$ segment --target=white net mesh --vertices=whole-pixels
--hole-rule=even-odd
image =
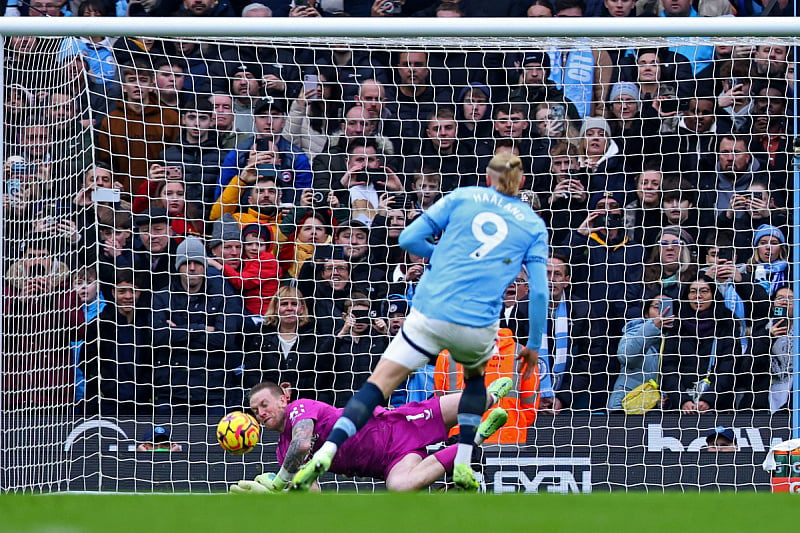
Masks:
[[[515,378],[515,393],[503,401],[513,420],[483,451],[487,491],[582,491],[618,489],[769,489],[770,478],[759,466],[772,442],[790,437],[790,398],[794,393],[791,242],[794,40],[761,38],[689,39],[193,39],[12,37],[5,40],[3,259],[4,296],[0,486],[3,490],[220,490],[232,481],[276,468],[276,433],[265,432],[260,448],[242,459],[222,454],[212,430],[223,413],[247,406],[246,390],[264,380],[290,383],[295,397],[317,399],[341,407],[364,382],[406,314],[425,265],[396,244],[405,224],[454,188],[485,183],[486,165],[494,155],[508,150],[522,157],[527,178],[524,194],[551,230],[550,311],[538,375],[523,382],[512,358],[527,341],[527,279],[524,271],[507,291],[498,348],[488,374]],[[392,397],[393,406],[459,389],[459,374],[444,354]],[[739,452],[708,451],[705,434],[719,426],[718,446],[732,430]],[[627,393],[652,379],[659,390],[652,405]],[[373,483],[330,478],[322,486],[373,490]]]

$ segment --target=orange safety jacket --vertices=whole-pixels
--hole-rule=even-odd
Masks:
[[[515,382],[508,395],[500,400],[498,405],[508,411],[509,419],[505,426],[484,442],[491,443],[524,443],[527,439],[527,428],[534,423],[540,400],[539,389],[540,379],[538,367],[532,377],[526,380],[522,379],[521,363],[515,359],[519,349],[509,328],[501,328],[498,333],[495,350],[486,367],[485,379],[487,385],[500,377],[509,377]],[[446,349],[440,353],[435,367],[434,382],[435,392],[439,396],[460,391],[464,386],[462,366],[454,361]],[[451,430],[451,435],[458,433],[457,426]]]

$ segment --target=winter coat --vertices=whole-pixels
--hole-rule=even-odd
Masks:
[[[86,396],[85,411],[86,415],[100,414],[115,416],[122,414],[131,415],[146,412],[150,395],[152,355],[150,337],[150,330],[146,325],[147,316],[137,313],[132,324],[120,314],[113,303],[108,303],[95,322],[87,324],[84,348],[84,355],[81,361],[81,368],[86,379]]]
[[[275,326],[267,325],[254,325],[253,321],[248,321],[244,338],[244,351],[242,381],[242,385],[246,390],[263,381],[271,381],[276,383],[289,382],[296,394],[296,398],[309,398],[330,403],[333,398],[332,392],[333,374],[333,338],[328,335],[318,335],[313,322],[300,327],[295,343],[287,355],[283,353],[279,334]]]
[[[734,361],[741,352],[741,345],[736,336],[737,326],[732,314],[718,299],[712,305],[712,315],[697,322],[713,321],[712,334],[699,336],[688,327],[690,322],[695,320],[696,314],[684,301],[674,301],[676,320],[670,330],[665,332],[666,339],[662,360],[662,377],[661,390],[668,400],[667,409],[680,409],[685,402],[696,400],[691,391],[697,382],[708,375],[711,385],[707,392],[700,395],[698,399],[707,402],[711,408],[722,409],[733,408]]]
[[[613,387],[608,403],[608,409],[622,409],[622,401],[626,394],[638,386],[652,379],[658,381],[659,352],[662,340],[661,331],[654,323],[653,319],[633,319],[626,324],[616,353],[620,364],[620,372]]]
[[[237,345],[237,333],[241,332],[242,304],[240,297],[225,295],[222,280],[217,277],[207,277],[203,291],[191,294],[186,291],[177,276],[173,276],[168,288],[157,292],[153,296],[152,313],[155,396],[157,403],[163,403],[199,406],[210,404],[222,404],[225,396],[225,389],[232,378],[232,371],[240,367],[241,357]],[[168,321],[174,322],[175,326],[168,325]]]

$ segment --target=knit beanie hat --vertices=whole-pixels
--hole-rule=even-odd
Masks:
[[[206,267],[206,256],[205,247],[201,239],[193,237],[187,237],[177,248],[176,253],[175,268],[178,269],[183,265],[191,261],[201,263]]]
[[[786,239],[782,231],[778,227],[771,225],[767,224],[763,224],[758,227],[754,233],[753,240],[752,244],[755,249],[759,240],[764,237],[768,236],[777,238],[781,245],[786,243]]]
[[[240,227],[238,223],[230,213],[224,213],[222,218],[216,221],[212,230],[212,237],[209,243],[209,247],[212,249],[226,241],[237,240],[241,240],[242,238]]]

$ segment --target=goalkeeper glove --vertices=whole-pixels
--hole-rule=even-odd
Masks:
[[[270,491],[258,482],[249,480],[242,480],[230,487],[230,492],[234,494],[268,494]]]
[[[231,487],[230,492],[237,494],[265,494],[282,492],[288,485],[288,481],[283,477],[288,477],[288,473],[284,473],[283,469],[277,475],[273,473],[264,473],[257,476],[253,481],[247,480],[240,481]],[[281,476],[282,472],[285,476]]]
[[[279,475],[272,473],[264,473],[255,477],[255,481],[264,487],[270,492],[274,493],[283,491],[289,483]]]

